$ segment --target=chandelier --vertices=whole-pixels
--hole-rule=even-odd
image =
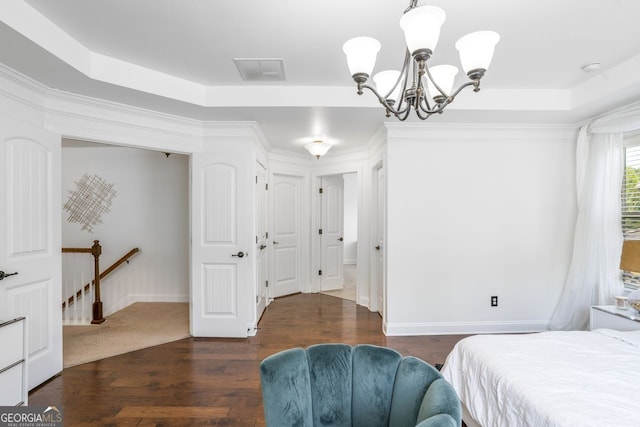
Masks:
[[[474,93],[480,91],[480,80],[484,75],[491,61],[495,46],[500,38],[498,33],[491,31],[480,31],[468,34],[457,41],[455,46],[459,53],[462,66],[470,80],[453,90],[454,79],[458,72],[458,68],[452,65],[443,65],[431,66],[427,64],[435,49],[446,14],[442,9],[434,6],[418,6],[418,0],[411,0],[400,21],[400,26],[404,32],[407,47],[404,61],[401,71],[393,70],[380,71],[373,78],[376,88],[366,84],[375,64],[377,54],[381,47],[380,43],[372,37],[358,37],[348,40],[343,46],[350,72],[357,85],[357,92],[360,96],[365,88],[373,92],[386,110],[387,117],[393,115],[402,121],[406,120],[413,108],[420,119],[425,120],[433,114],[442,112],[464,88],[473,86]]]

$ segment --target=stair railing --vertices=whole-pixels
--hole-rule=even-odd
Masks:
[[[101,299],[101,293],[100,280],[104,278],[122,264],[128,261],[130,257],[140,250],[135,247],[100,274],[99,260],[102,250],[98,240],[95,240],[92,248],[62,248],[62,253],[81,253],[90,254],[93,258],[93,279],[87,283],[66,300],[62,302],[62,308],[65,313],[69,313],[71,306],[74,305],[74,319],[78,318],[77,311],[84,313],[84,303],[86,294],[93,294],[92,315],[91,324],[102,324],[105,320],[103,314],[103,305]],[[77,306],[80,301],[80,307]]]
[[[99,259],[101,252],[101,247],[98,240],[94,240],[92,248],[62,248],[62,253],[89,253],[93,258],[93,282],[93,291],[94,299],[92,307],[92,324],[100,324],[104,322],[102,307],[102,303],[100,295],[100,284],[99,263]],[[83,289],[81,289],[67,301],[63,302],[63,310],[65,307],[65,303],[71,304],[76,302],[83,294]],[[91,288],[89,284],[89,291]]]

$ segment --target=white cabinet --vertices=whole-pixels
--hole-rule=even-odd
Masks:
[[[640,329],[640,313],[631,308],[627,309],[619,309],[614,306],[592,306],[590,313],[590,330],[602,328],[624,331]]]
[[[24,317],[7,320],[0,320],[0,345],[2,345],[2,350],[0,353],[0,406],[14,406],[27,405],[28,393],[26,377],[26,322]]]

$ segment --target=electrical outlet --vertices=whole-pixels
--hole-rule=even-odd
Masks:
[[[491,296],[491,307],[497,307],[498,305],[498,296]]]

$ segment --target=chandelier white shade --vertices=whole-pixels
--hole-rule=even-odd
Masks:
[[[325,155],[332,146],[332,145],[321,140],[315,140],[312,142],[308,143],[304,146],[307,151],[318,159],[323,155]]]
[[[375,65],[377,54],[382,46],[376,39],[369,37],[356,37],[346,42],[343,46],[343,50],[347,57],[348,67],[352,74],[364,73],[370,75]]]
[[[390,101],[396,101],[400,94],[401,86],[396,84],[401,75],[399,71],[395,70],[386,70],[378,73],[373,77],[374,82],[376,83],[376,87],[379,93],[386,97]]]
[[[440,65],[429,68],[431,79],[427,79],[428,92],[432,99],[440,96],[447,96],[452,93],[455,77],[458,72],[458,68],[451,65]],[[434,82],[438,85],[444,94],[442,95],[436,87]]]
[[[442,9],[432,6],[423,6],[411,9],[404,14],[400,20],[400,26],[404,32],[406,44],[410,53],[415,54],[415,52],[425,49],[435,50],[439,37],[441,27],[446,18],[446,14]]]
[[[466,73],[476,69],[488,69],[494,53],[495,46],[498,42],[500,38],[496,32],[490,31],[478,31],[462,37],[456,42],[455,47],[459,51],[461,63]]]
[[[400,26],[404,32],[407,47],[401,71],[387,70],[378,73],[373,77],[375,88],[366,84],[372,73],[381,44],[371,37],[356,37],[346,42],[343,48],[352,77],[357,85],[357,92],[360,96],[365,88],[372,91],[386,110],[387,116],[393,116],[405,121],[412,109],[423,120],[436,113],[441,113],[464,88],[472,86],[475,92],[479,91],[480,82],[491,62],[496,45],[501,37],[496,32],[490,31],[480,31],[468,34],[459,39],[455,45],[459,53],[462,66],[469,80],[454,90],[455,78],[459,69],[451,65],[431,66],[428,62],[434,53],[446,15],[442,9],[434,6],[417,6],[418,0],[410,0],[410,5],[400,20]]]

